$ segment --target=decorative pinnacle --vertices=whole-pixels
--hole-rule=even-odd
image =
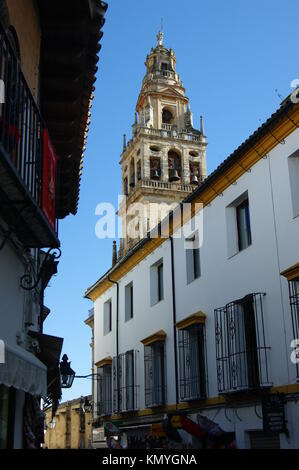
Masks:
[[[163,45],[163,37],[164,35],[162,31],[159,31],[157,35],[157,37],[158,45],[161,46]]]

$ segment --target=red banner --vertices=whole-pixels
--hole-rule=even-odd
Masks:
[[[42,208],[47,218],[53,229],[55,228],[55,184],[57,161],[57,157],[52,146],[48,132],[45,128],[43,131],[43,176],[42,199]]]

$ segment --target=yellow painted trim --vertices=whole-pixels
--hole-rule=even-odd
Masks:
[[[236,181],[265,155],[266,155],[278,145],[277,141],[281,141],[288,137],[298,127],[299,121],[299,104],[295,104],[292,109],[288,111],[288,115],[283,115],[275,123],[271,125],[271,132],[266,132],[260,136],[259,140],[254,146],[250,147],[246,150],[231,163],[228,169],[218,174],[211,185],[204,189],[201,194],[194,198],[191,204],[191,217],[193,217],[196,209],[195,203],[201,203],[205,206],[211,203],[217,196],[223,192]],[[114,281],[119,281],[123,276],[129,272],[159,246],[165,242],[166,238],[151,238],[136,252],[117,268],[116,267],[112,275]],[[100,283],[96,283],[94,287],[90,289],[86,297],[94,301],[112,286],[111,282],[104,278]],[[169,235],[173,234],[177,228],[181,227],[181,217],[177,216],[169,224]]]
[[[184,329],[192,325],[197,324],[201,324],[205,323],[206,319],[206,315],[204,312],[200,311],[195,313],[176,323],[176,327],[179,329]]]
[[[165,331],[163,330],[159,330],[159,331],[140,341],[144,346],[148,346],[156,342],[163,341],[165,341],[166,337],[167,336]]]
[[[289,281],[294,279],[298,277],[299,279],[299,262],[294,265],[281,272],[280,274],[285,277]]]
[[[182,402],[178,404],[169,404],[159,408],[159,409],[154,408],[152,409],[150,408],[137,411],[135,414],[140,417],[145,416],[157,415],[159,412],[160,414],[162,409],[165,412],[173,412],[178,410],[181,411],[190,409],[194,408],[195,409],[199,408],[201,409],[205,409],[205,407],[212,406],[222,405],[226,403],[232,399],[227,400],[226,396],[219,396],[211,397],[201,401],[195,402]],[[299,383],[294,384],[290,384],[272,387],[270,390],[271,394],[277,393],[292,394],[299,393]],[[106,419],[113,420],[120,420],[124,419],[123,413],[116,415],[112,415]]]
[[[102,367],[106,365],[112,365],[112,357],[110,356],[108,356],[99,361],[95,363],[95,366],[98,368]]]

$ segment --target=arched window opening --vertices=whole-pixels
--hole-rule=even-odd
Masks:
[[[172,182],[178,181],[181,177],[181,159],[179,155],[179,154],[174,151],[169,151],[168,154],[168,163],[169,181]]]
[[[160,158],[156,157],[150,157],[150,176],[152,180],[160,180],[161,173]]]
[[[172,113],[168,109],[164,108],[162,112],[162,123],[167,124],[171,124],[173,121],[173,117]]]
[[[123,191],[125,196],[129,195],[128,194],[128,181],[127,177],[125,177],[123,183]]]
[[[130,187],[134,187],[135,185],[135,169],[134,160],[132,160],[130,164]]]
[[[200,181],[200,172],[199,163],[197,162],[190,162],[190,166],[189,164],[190,170],[190,183],[196,185],[198,185]]]
[[[141,174],[141,164],[140,159],[137,163],[137,179],[138,181],[141,180],[142,175]]]

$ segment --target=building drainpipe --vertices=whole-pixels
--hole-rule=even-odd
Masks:
[[[174,243],[173,238],[174,237],[170,236],[171,248],[171,268],[172,290],[172,296],[173,318],[173,325],[174,347],[175,370],[175,381],[176,401],[176,405],[180,404],[179,403],[179,399],[178,378],[178,365],[177,342],[176,319],[176,308],[175,285],[175,281],[174,258]]]
[[[120,400],[119,379],[119,359],[118,361],[119,353],[119,284],[118,282],[111,279],[109,274],[108,279],[111,283],[116,285],[117,291],[117,296],[116,317],[116,375],[117,395],[117,408],[118,414],[120,411]]]

